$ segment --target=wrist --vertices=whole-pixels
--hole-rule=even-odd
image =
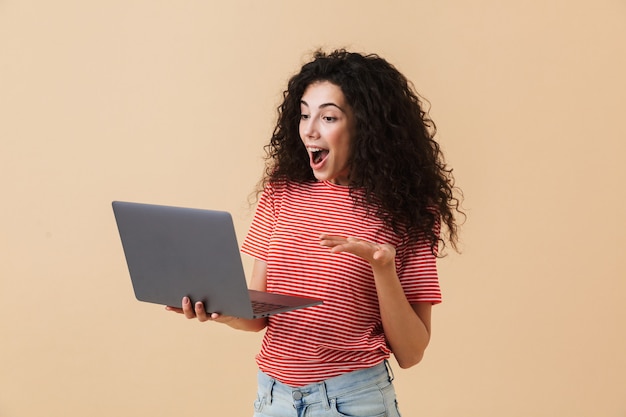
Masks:
[[[382,264],[381,263],[373,262],[370,264],[375,277],[379,276],[382,277],[392,277],[396,276],[397,277],[395,261],[391,260]]]

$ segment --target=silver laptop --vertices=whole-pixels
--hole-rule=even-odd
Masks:
[[[232,218],[229,212],[127,202],[114,201],[112,205],[136,298],[141,301],[177,307],[181,307],[182,298],[187,295],[193,302],[202,301],[207,312],[245,318],[256,318],[321,304],[321,300],[248,290]]]

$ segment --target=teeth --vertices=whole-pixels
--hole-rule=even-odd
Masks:
[[[307,147],[307,150],[311,152],[317,152],[325,150],[323,148],[315,147]]]

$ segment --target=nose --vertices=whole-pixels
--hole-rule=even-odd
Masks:
[[[319,133],[315,122],[313,118],[307,119],[301,119],[300,124],[300,134],[302,138],[315,139],[319,137]]]

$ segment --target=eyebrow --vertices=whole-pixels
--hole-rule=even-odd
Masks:
[[[319,106],[320,109],[328,107],[335,107],[344,113],[346,113],[346,112],[343,108],[336,104],[331,102],[327,102],[329,103],[324,103]],[[308,107],[310,107],[306,101],[302,100],[301,99],[300,103]]]

